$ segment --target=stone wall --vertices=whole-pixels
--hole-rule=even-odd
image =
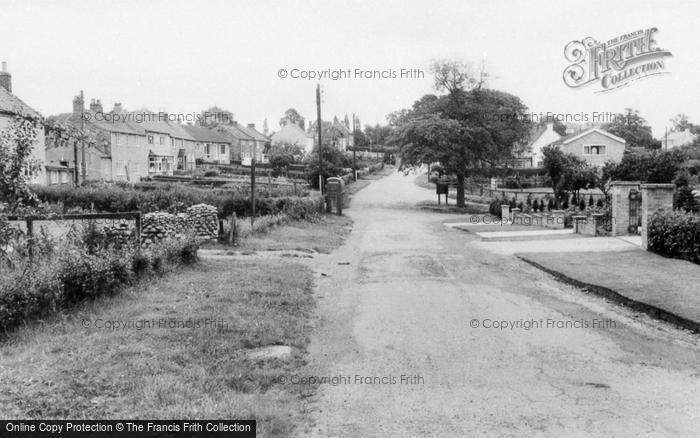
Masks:
[[[199,238],[206,239],[216,238],[219,230],[218,215],[216,207],[204,204],[199,204],[187,208],[186,213],[180,213],[176,215],[164,212],[160,212],[148,213],[143,216],[142,223],[142,246],[147,247],[154,243],[167,238],[182,238],[189,234],[193,234]]]

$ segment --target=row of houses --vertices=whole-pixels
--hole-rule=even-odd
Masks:
[[[232,120],[212,128],[173,122],[167,114],[151,112],[147,110],[128,112],[117,102],[109,112],[104,111],[100,100],[93,99],[87,108],[81,96],[77,96],[73,99],[71,112],[45,118],[12,92],[12,76],[7,70],[7,64],[3,61],[0,73],[0,131],[5,130],[18,115],[35,121],[37,125],[37,142],[32,151],[32,159],[44,164],[33,178],[33,184],[69,184],[73,182],[76,172],[88,180],[117,181],[135,181],[141,178],[157,175],[170,175],[177,170],[194,170],[199,163],[229,164],[233,161],[248,162],[254,157],[259,161],[266,161],[265,153],[269,148],[271,139],[256,129],[254,124],[243,125]]]
[[[151,176],[162,175],[172,175],[175,170],[190,171],[202,164],[229,164],[233,161],[250,161],[253,157],[262,162],[271,140],[255,129],[253,124],[243,126],[234,121],[213,128],[173,122],[167,113],[156,113],[146,110],[127,112],[119,102],[108,112],[104,111],[100,100],[92,100],[87,109],[80,95],[73,99],[73,112],[47,118],[49,122],[56,122],[60,128],[73,128],[85,133],[89,147],[83,147],[83,139],[72,138],[67,142],[60,129],[46,130],[46,163],[51,166],[66,165],[85,162],[85,180],[132,181]],[[75,160],[76,146],[80,157]]]

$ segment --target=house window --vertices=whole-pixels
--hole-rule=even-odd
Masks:
[[[154,144],[154,137],[153,135],[149,135],[147,138],[148,142],[148,144]]]
[[[65,184],[68,183],[68,172],[60,172],[61,182],[61,184]]]
[[[154,157],[149,157],[149,172],[155,172],[156,170],[156,158]]]
[[[211,150],[211,146],[208,142],[205,146],[205,155],[208,159],[210,156],[210,152],[211,154],[210,148]]]
[[[164,145],[165,143],[165,138],[164,136],[160,136],[159,139],[159,144]]]
[[[115,135],[115,142],[118,146],[122,145],[122,135],[121,135],[117,133]]]
[[[605,146],[603,145],[587,145],[589,146],[584,146],[584,149],[583,154],[586,155],[605,155],[606,153]]]
[[[220,144],[220,155],[225,155],[226,153],[226,146],[222,144],[221,146]]]

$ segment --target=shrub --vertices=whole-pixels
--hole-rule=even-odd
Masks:
[[[502,220],[502,214],[501,205],[504,205],[508,203],[504,200],[498,199],[493,199],[489,204],[489,211],[492,216],[495,216]]]
[[[164,273],[178,265],[193,263],[196,259],[198,244],[192,238],[181,241],[170,240],[156,245],[143,252],[135,246],[124,246],[120,248],[96,246],[90,249],[71,240],[66,240],[49,255],[37,256],[32,260],[26,259],[21,263],[7,269],[0,270],[0,331],[5,331],[14,327],[29,319],[43,316],[82,301],[116,293],[124,286],[149,273]]]
[[[653,215],[649,223],[648,238],[648,248],[653,251],[665,256],[687,260],[700,265],[700,215],[676,211],[669,212],[657,213]]]
[[[216,177],[220,175],[218,171],[216,170],[212,169],[204,172],[203,176],[206,177]]]
[[[540,199],[539,204],[539,208],[540,212],[544,212],[545,211],[545,207],[544,200],[542,199]]]
[[[591,196],[590,194],[589,199],[588,205],[591,207],[593,207],[595,203],[594,204],[594,199],[592,195]]]
[[[555,207],[553,200],[550,198],[548,201],[547,209],[551,212]]]
[[[524,211],[524,206],[522,202],[521,200],[521,202],[517,204],[517,208],[520,209],[521,212]]]
[[[53,204],[62,204],[65,210],[75,208],[86,210],[95,210],[99,212],[122,212],[139,210],[143,213],[162,211],[179,212],[190,206],[202,203],[216,206],[220,218],[227,217],[234,213],[242,217],[250,213],[250,193],[242,187],[227,189],[205,189],[179,184],[141,183],[136,185],[134,190],[120,184],[81,187],[77,188],[61,186],[40,186],[34,187],[40,200]],[[275,214],[281,212],[287,204],[293,204],[289,208],[298,209],[298,205],[313,205],[319,201],[303,196],[281,196],[281,192],[275,194],[279,196],[265,197],[262,192],[256,198],[256,214]]]
[[[582,199],[581,199],[578,206],[581,211],[582,209],[582,211],[586,209],[586,204],[584,200]]]
[[[603,208],[604,207],[604,203],[602,199],[598,199],[597,204],[596,202],[596,206],[599,208]]]

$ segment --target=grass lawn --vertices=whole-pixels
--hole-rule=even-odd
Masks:
[[[620,252],[586,252],[522,253],[517,256],[576,281],[609,289],[633,301],[651,306],[700,324],[700,295],[697,290],[700,283],[700,266],[687,261],[667,258],[650,252],[639,250]],[[635,303],[628,303],[632,308]]]
[[[274,376],[296,370],[303,365],[314,304],[311,272],[307,266],[287,261],[268,260],[262,265],[253,261],[208,261],[140,287],[130,289],[115,297],[96,300],[79,309],[17,332],[0,346],[0,408],[4,418],[31,419],[59,418],[109,419],[130,418],[153,419],[257,419],[261,436],[287,436],[300,421],[300,386],[275,386]],[[132,327],[113,330],[104,327],[107,321],[156,321],[203,322],[207,318],[212,320],[209,327]],[[251,361],[247,358],[246,349],[277,344],[294,347],[290,360]]]
[[[313,251],[323,253],[329,253],[342,244],[351,231],[352,221],[349,217],[331,214],[323,216],[316,222],[303,221],[292,222],[283,226],[270,228],[264,233],[260,233],[241,240],[237,250],[246,251],[286,250]]]
[[[20,328],[0,343],[0,410],[3,418],[30,419],[257,419],[260,436],[290,436],[305,420],[302,400],[314,390],[306,385],[281,385],[275,383],[275,376],[298,373],[304,367],[315,304],[313,293],[313,273],[308,266],[290,259],[208,260],[127,289],[117,296],[101,298],[43,321]],[[253,251],[276,249],[310,249],[327,253],[342,244],[353,223],[349,218],[329,215],[314,223],[299,222],[273,228],[267,233],[243,240],[242,248]],[[252,360],[246,350],[273,345],[292,346],[292,354],[286,359]],[[110,320],[132,325],[114,330],[108,327]]]

